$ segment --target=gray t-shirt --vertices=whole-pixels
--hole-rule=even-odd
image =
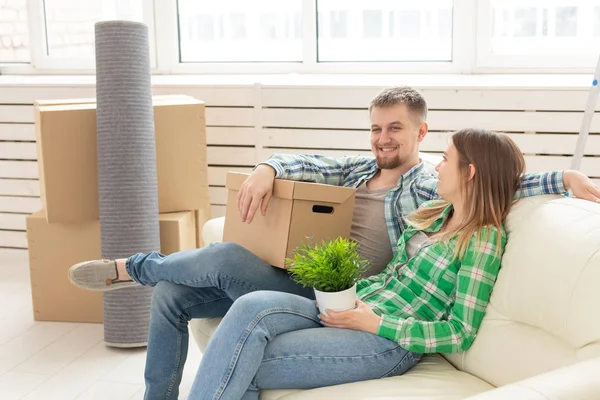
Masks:
[[[367,276],[377,274],[381,272],[392,259],[393,253],[388,232],[384,211],[385,197],[390,188],[369,190],[364,182],[357,190],[355,197],[355,204],[350,237],[359,243],[359,255],[371,262],[371,269],[364,275]]]
[[[422,231],[418,231],[411,237],[405,245],[407,255],[409,260],[410,259],[415,256],[421,248],[428,245],[432,243],[432,241],[427,235],[427,234]]]
[[[359,253],[361,257],[371,262],[371,268],[364,276],[376,275],[382,271],[392,259],[393,253],[386,224],[384,208],[385,197],[390,188],[369,190],[364,182],[357,190],[355,197],[355,204],[350,237],[359,243]],[[415,233],[405,245],[408,258],[414,257],[422,247],[429,245],[432,241],[425,232],[420,231]]]

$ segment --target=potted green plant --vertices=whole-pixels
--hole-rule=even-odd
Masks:
[[[297,247],[292,258],[285,259],[292,279],[305,287],[310,287],[314,289],[320,311],[326,314],[328,310],[343,311],[355,308],[356,294],[356,282],[369,267],[369,262],[361,258],[358,252],[358,243],[352,240],[341,238],[329,241],[324,241],[320,244],[303,244]]]

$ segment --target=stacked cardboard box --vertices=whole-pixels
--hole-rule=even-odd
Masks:
[[[67,273],[70,266],[78,262],[100,257],[100,227],[99,220],[95,99],[37,101],[35,105],[36,131],[42,210],[28,217],[27,228],[34,315],[35,320],[86,322],[102,322],[102,294],[77,289],[68,282]],[[166,254],[202,246],[199,233],[205,221],[210,218],[210,204],[208,192],[206,153],[205,110],[203,102],[187,96],[155,96],[153,100],[154,110],[161,252]]]

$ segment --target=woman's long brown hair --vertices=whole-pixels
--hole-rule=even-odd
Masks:
[[[451,139],[459,155],[459,168],[464,202],[468,211],[465,221],[456,231],[442,233],[437,239],[447,241],[454,236],[458,236],[454,256],[462,259],[473,235],[477,232],[477,240],[481,240],[480,233],[485,226],[495,226],[500,233],[501,226],[509,212],[516,192],[520,187],[521,177],[525,170],[525,160],[520,150],[513,140],[506,134],[480,129],[463,129],[453,134]],[[440,216],[443,210],[450,204],[446,201],[441,201],[431,207],[421,208],[415,211],[407,220],[408,224],[422,230],[431,226]],[[474,166],[475,172],[473,179],[469,180],[470,164]],[[501,251],[501,235],[498,235],[497,250]]]

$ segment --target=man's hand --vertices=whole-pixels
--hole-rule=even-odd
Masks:
[[[241,186],[237,198],[238,208],[242,222],[249,223],[252,221],[259,206],[261,207],[262,216],[266,215],[268,205],[273,193],[273,189],[275,176],[275,171],[272,167],[262,164],[257,167]]]
[[[587,176],[580,172],[575,170],[566,170],[563,174],[563,180],[566,189],[572,191],[575,197],[595,202],[600,203],[600,188],[591,181]]]
[[[320,313],[320,317],[323,323],[326,327],[350,329],[377,334],[379,327],[381,317],[374,313],[372,309],[365,303],[357,299],[356,302],[357,308],[348,311],[338,312],[327,310],[328,316]]]

